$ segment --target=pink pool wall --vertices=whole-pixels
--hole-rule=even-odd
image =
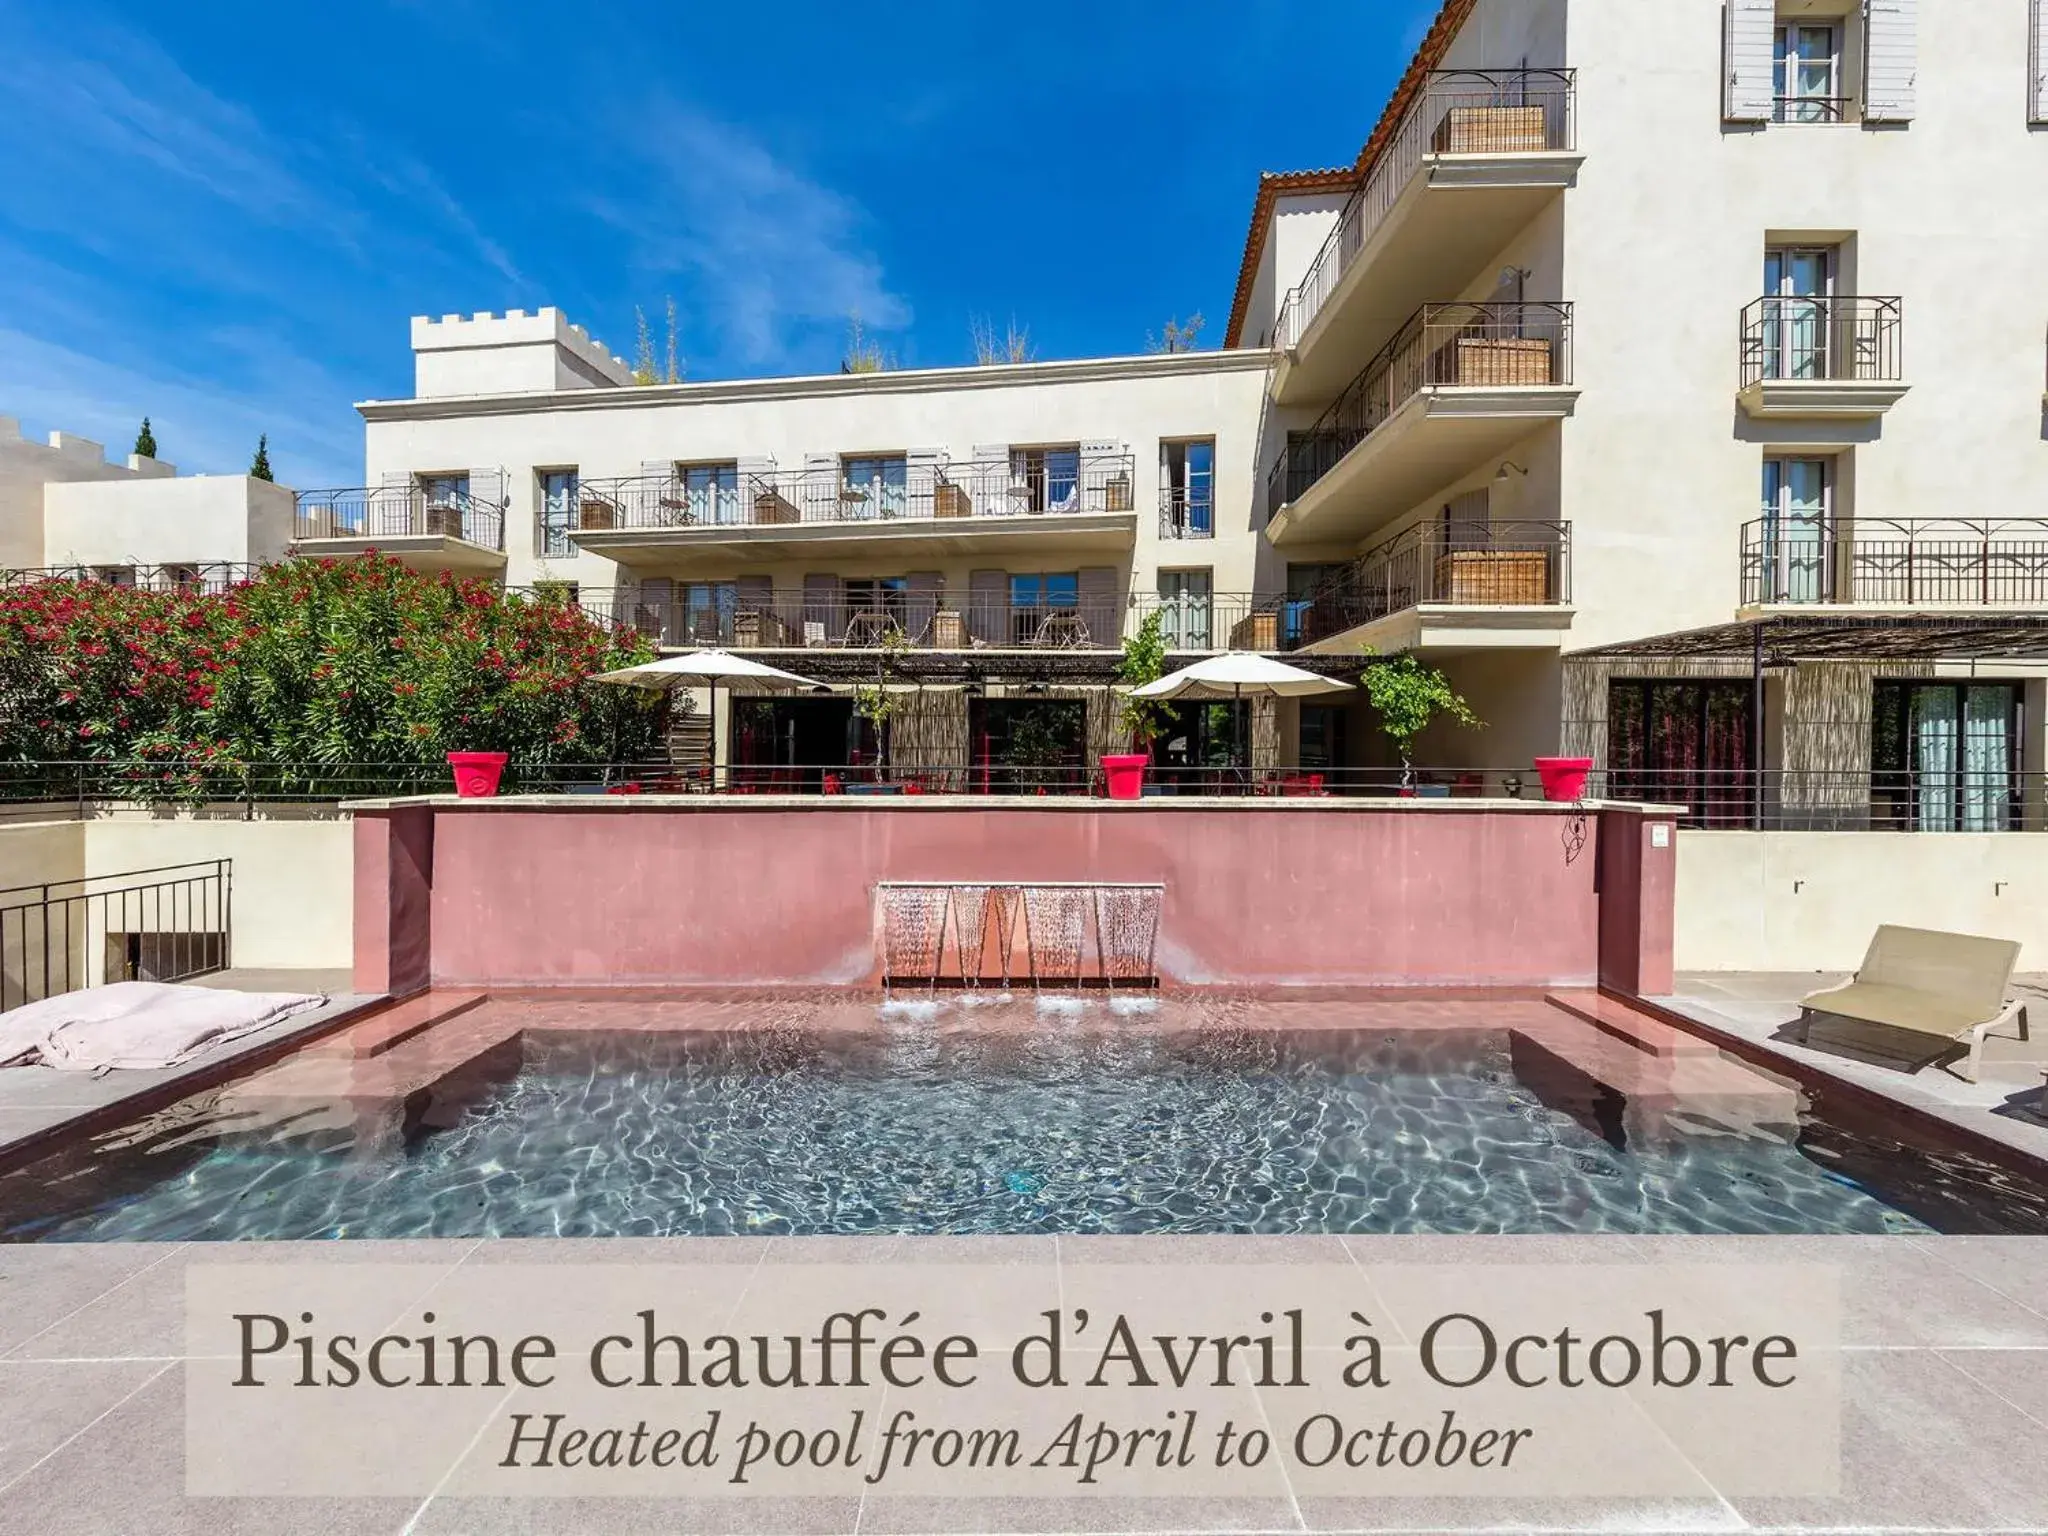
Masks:
[[[1575,823],[1543,808],[1407,809],[1096,806],[772,804],[708,801],[587,808],[555,801],[460,804],[437,800],[357,811],[357,985],[399,993],[427,985],[520,987],[694,984],[860,984],[876,980],[875,889],[878,882],[1161,882],[1165,888],[1157,962],[1165,984],[1460,986],[1614,985],[1631,992],[1669,991],[1673,837],[1653,838],[1637,810],[1603,809]]]

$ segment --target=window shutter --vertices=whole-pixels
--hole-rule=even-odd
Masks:
[[[640,468],[641,478],[653,480],[666,480],[675,476],[675,460],[662,460],[660,461],[642,461]]]
[[[1773,64],[1776,0],[1725,0],[1724,68],[1725,72],[1724,119],[1733,122],[1768,122],[1773,116],[1775,87]]]
[[[470,468],[469,473],[469,492],[473,501],[486,508],[501,509],[506,505],[506,472],[501,468]]]
[[[829,642],[843,639],[846,627],[841,579],[834,574],[806,574],[803,584],[803,619],[806,626],[817,625],[822,627],[824,639]]]
[[[972,639],[987,645],[1004,646],[1009,645],[1009,575],[1003,570],[977,570],[970,573],[967,624]]]
[[[2029,122],[2035,124],[2048,124],[2048,0],[2030,0],[2030,103]]]
[[[1866,121],[1905,122],[1914,118],[1917,68],[1917,0],[1864,0],[1865,24],[1863,114]]]
[[[735,582],[737,610],[742,613],[765,614],[771,609],[773,601],[772,579],[766,575],[740,575]]]
[[[936,614],[943,600],[944,577],[942,572],[912,572],[907,575],[908,609],[904,629],[909,639],[921,643],[931,643],[931,634]]]
[[[673,581],[669,578],[645,578],[638,582],[637,600],[632,617],[632,626],[642,634],[656,639],[659,644],[685,643],[702,643],[694,636],[686,636],[681,633],[674,605]]]
[[[1112,567],[1080,568],[1077,574],[1080,617],[1087,630],[1087,643],[1094,648],[1109,648],[1119,644],[1121,627],[1118,621],[1118,571]]]

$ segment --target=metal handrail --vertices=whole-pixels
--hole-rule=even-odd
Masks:
[[[1741,589],[1745,604],[1851,604],[1984,606],[2048,604],[2048,517],[1968,517],[1902,518],[1765,516],[1744,524],[1741,533]]]
[[[1322,626],[1336,624],[1335,632],[1425,604],[1452,606],[1550,606],[1570,603],[1570,523],[1546,520],[1446,520],[1417,525],[1365,552],[1342,573],[1321,584],[1313,595],[1302,626],[1311,639],[1324,637]]]
[[[23,885],[0,890],[0,946],[10,959],[0,975],[0,1010],[114,980],[141,979],[174,982],[228,968],[232,963],[232,860],[221,859]],[[127,941],[118,956],[111,941],[117,934]]]
[[[430,499],[424,487],[416,484],[312,490],[296,493],[295,536],[297,540],[373,539],[440,535],[496,551],[502,551],[504,507],[461,491],[438,492]]]
[[[1744,388],[1765,381],[1832,381],[1899,382],[1902,378],[1902,299],[1895,296],[1826,295],[1822,296],[1766,296],[1746,305],[1741,316],[1741,377]]]
[[[1572,382],[1573,305],[1566,302],[1504,302],[1427,304],[1412,316],[1306,431],[1292,433],[1267,478],[1268,519],[1336,467],[1348,452],[1424,388],[1501,388],[1566,385]]]
[[[212,594],[254,580],[264,567],[246,562],[171,562],[155,564],[108,563],[0,569],[0,587],[31,585],[51,581],[73,581],[147,590]]]
[[[1333,293],[1343,275],[1423,165],[1444,155],[1569,151],[1575,147],[1576,74],[1571,69],[1516,69],[1508,70],[1444,70],[1432,72],[1390,144],[1341,211],[1336,224],[1300,282],[1288,292],[1276,317],[1272,343],[1274,352],[1292,351]]]

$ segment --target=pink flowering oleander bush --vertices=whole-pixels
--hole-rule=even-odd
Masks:
[[[46,581],[0,588],[0,762],[95,760],[124,765],[114,775],[138,795],[178,796],[231,777],[246,764],[292,765],[317,789],[321,768],[349,764],[442,766],[450,750],[504,751],[512,776],[552,764],[644,761],[656,755],[665,724],[660,694],[585,683],[590,674],[651,659],[654,648],[641,636],[614,634],[565,601],[509,596],[483,582],[413,572],[392,559],[374,556],[277,565],[221,593],[161,591],[90,582]]]

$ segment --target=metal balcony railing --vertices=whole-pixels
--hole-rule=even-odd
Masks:
[[[1570,602],[1570,523],[1558,521],[1438,521],[1412,527],[1363,555],[1342,574],[1325,583],[1308,600],[1294,626],[1302,644],[1424,604],[1459,606],[1552,606]]]
[[[1155,612],[1161,617],[1161,634],[1170,652],[1201,652],[1242,649],[1271,652],[1283,649],[1283,598],[1246,593],[1215,593],[1203,595],[1134,594],[1130,601],[1129,631],[1133,632]]]
[[[1134,511],[1135,457],[1123,453],[1070,456],[1029,454],[992,462],[907,462],[865,475],[842,464],[738,476],[718,484],[696,484],[673,475],[584,481],[571,516],[571,531],[656,530],[704,527],[842,524]]]
[[[1183,487],[1165,486],[1160,491],[1159,538],[1175,540],[1213,538],[1215,530],[1213,497],[1209,491],[1190,491]]]
[[[1747,604],[1862,604],[1908,606],[2018,606],[2048,604],[2048,518],[1966,518],[1884,519],[1781,516],[1756,519],[1742,528],[1742,599]]]
[[[1410,319],[1308,430],[1289,434],[1287,447],[1268,476],[1267,517],[1298,498],[1339,463],[1347,453],[1422,389],[1454,387],[1489,388],[1566,385],[1572,381],[1572,307],[1569,303],[1513,302],[1428,304]]]
[[[126,980],[176,982],[231,966],[232,861],[222,859],[0,889],[0,947],[8,961],[0,976],[0,1011],[88,987]]]
[[[207,594],[218,593],[254,579],[261,568],[255,565],[237,562],[176,562],[150,565],[130,564],[75,565],[0,570],[0,588],[49,581],[97,582],[110,585],[157,591],[172,591]]]
[[[298,492],[295,536],[299,540],[372,540],[439,535],[495,551],[503,550],[504,508],[460,491],[426,489],[417,485],[333,489]]]
[[[894,642],[925,650],[1034,649],[1114,649],[1121,644],[1128,610],[1124,593],[1083,594],[1046,601],[1014,601],[982,594],[954,596],[909,591],[820,593],[789,589],[744,594],[722,587],[701,594],[664,597],[633,591],[580,593],[575,605],[595,622],[633,630],[665,646],[750,649],[875,648]]]
[[[1807,381],[1899,382],[1902,378],[1902,300],[1898,297],[1838,296],[1762,297],[1744,308],[1741,319],[1741,383],[1745,387],[1767,381]]]
[[[1394,140],[1350,199],[1306,275],[1285,297],[1274,327],[1273,348],[1279,352],[1293,349],[1425,161],[1448,155],[1501,155],[1570,150],[1575,147],[1575,73],[1569,69],[1441,70],[1433,73],[1397,129]]]

